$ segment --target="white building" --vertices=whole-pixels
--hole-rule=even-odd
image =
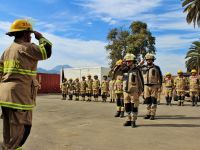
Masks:
[[[85,67],[81,68],[64,68],[64,74],[65,78],[70,79],[68,78],[72,78],[73,80],[77,78],[81,79],[83,75],[84,76],[87,78],[87,74],[88,75],[90,74],[92,77],[92,79],[94,75],[97,75],[100,81],[102,80],[103,76],[104,75],[108,75],[108,74],[110,70],[109,68],[103,67]],[[62,74],[62,71],[61,69],[61,73]],[[61,75],[61,77],[63,76]]]

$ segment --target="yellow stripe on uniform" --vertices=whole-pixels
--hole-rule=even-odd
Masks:
[[[44,38],[41,38],[39,41],[40,44],[44,43],[43,44],[47,43],[51,45],[53,44],[48,40]]]
[[[37,71],[30,70],[17,68],[4,68],[3,71],[3,73],[16,73],[24,75],[36,76],[37,72]]]
[[[45,50],[44,44],[40,44],[39,46],[42,56],[43,61],[44,60],[47,59],[46,48]]]
[[[49,45],[52,45],[52,43],[46,39],[45,38],[41,38],[39,41],[39,46],[42,56],[43,60],[46,59],[47,59],[47,55],[46,51],[45,46],[48,42]]]
[[[23,104],[19,104],[10,102],[0,101],[0,106],[6,107],[14,109],[25,110],[32,110],[34,107],[34,105]]]
[[[4,67],[0,66],[0,72],[3,72],[3,68]]]

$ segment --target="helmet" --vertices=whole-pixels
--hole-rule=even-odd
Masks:
[[[87,77],[91,77],[90,73],[89,75],[88,73]]]
[[[117,66],[121,65],[123,61],[121,59],[117,61],[116,64]]]
[[[148,52],[145,56],[145,59],[148,60],[155,60],[155,56],[153,54],[149,53]]]
[[[74,79],[77,80],[79,80],[79,78]]]
[[[9,28],[9,32],[5,33],[8,35],[12,35],[10,34],[14,32],[25,31],[33,31],[32,25],[26,20],[21,19],[17,19],[19,20],[16,20],[12,23],[10,29]]]
[[[124,56],[124,60],[127,61],[132,61],[136,59],[135,55],[130,53],[128,53]]]
[[[196,73],[198,72],[194,69],[192,69],[191,73]]]
[[[96,75],[94,75],[94,77],[99,77]]]
[[[181,74],[183,73],[182,70],[177,70],[179,71],[176,73]]]
[[[171,74],[172,73],[168,72],[167,71],[166,76],[171,76]]]
[[[82,78],[87,78],[84,76],[82,76]]]
[[[72,81],[72,78],[70,78],[69,81]]]
[[[123,76],[119,75],[117,76],[117,80],[123,80]]]

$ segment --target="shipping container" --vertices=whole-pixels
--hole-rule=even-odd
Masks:
[[[37,75],[37,79],[40,84],[41,87],[40,88],[38,91],[38,93],[58,93],[62,92],[60,90],[60,75],[58,74],[50,74],[42,73],[38,73]]]
[[[83,77],[81,76],[86,76],[86,78],[89,73],[92,77],[92,79],[94,75],[97,75],[100,81],[103,79],[103,75],[108,75],[108,74],[110,70],[109,68],[103,67],[86,67],[82,68],[64,68],[64,74],[65,78],[70,79],[68,78],[72,78],[73,80],[77,78],[81,79]],[[61,73],[62,75],[62,71],[61,69]],[[61,78],[63,77],[61,77],[60,80],[62,80]]]

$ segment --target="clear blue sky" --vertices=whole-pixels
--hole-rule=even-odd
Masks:
[[[12,39],[6,36],[5,33],[14,19],[23,18],[31,20],[34,28],[44,34],[46,38],[53,42],[53,55],[51,59],[39,63],[39,67],[50,69],[57,65],[64,64],[68,64],[75,67],[96,66],[108,66],[107,54],[104,48],[107,43],[106,36],[109,30],[115,27],[128,27],[132,21],[143,21],[147,23],[150,30],[156,38],[157,57],[156,64],[160,65],[163,72],[164,73],[168,71],[176,73],[177,69],[181,69],[185,70],[184,59],[187,50],[190,46],[192,42],[200,38],[200,29],[198,28],[194,29],[193,25],[188,25],[185,20],[186,13],[184,15],[180,0],[28,0],[24,1],[18,0],[1,0],[0,7],[0,34],[1,38],[0,43],[0,54],[11,43]]]

